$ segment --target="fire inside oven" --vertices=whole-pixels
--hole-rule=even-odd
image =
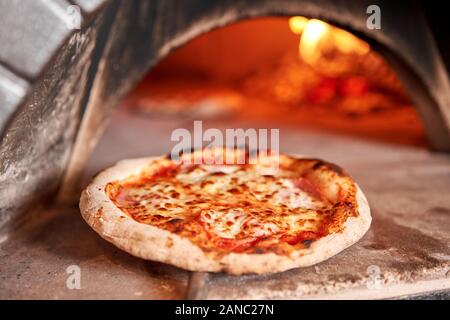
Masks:
[[[53,290],[38,292],[28,290],[4,291],[12,297],[63,298],[118,298],[177,299],[187,297],[216,299],[327,298],[390,298],[448,290],[448,211],[448,202],[442,193],[450,192],[448,180],[448,158],[429,152],[431,148],[417,104],[392,66],[372,44],[353,33],[318,19],[295,16],[255,18],[239,21],[204,33],[170,52],[152,68],[116,108],[88,160],[83,161],[83,147],[94,145],[83,138],[85,122],[95,119],[95,112],[85,111],[56,200],[46,212],[48,216],[40,225],[32,241],[4,239],[9,260],[0,264],[5,275],[4,287],[27,288],[28,283],[49,285]],[[373,223],[367,235],[358,243],[329,260],[312,267],[296,269],[274,275],[233,277],[222,274],[211,275],[206,278],[168,265],[140,260],[125,253],[102,240],[82,221],[71,194],[78,200],[80,188],[85,187],[95,174],[122,159],[167,154],[176,142],[170,134],[180,127],[194,132],[194,121],[201,121],[203,130],[214,128],[224,131],[229,128],[275,128],[280,130],[280,152],[309,155],[331,160],[346,168],[367,193],[373,212]],[[69,265],[79,266],[90,282],[86,282],[86,291],[68,291],[60,286]],[[31,267],[32,272],[19,268],[12,261],[20,261]],[[92,97],[103,89],[94,82]]]
[[[135,137],[143,134],[152,140],[144,140],[144,145],[136,145],[134,152],[127,147],[127,152],[137,155],[151,153],[166,152],[173,143],[170,139],[170,128],[178,126],[192,128],[193,121],[201,120],[205,126],[226,127],[244,127],[260,126],[291,129],[305,128],[389,143],[427,147],[424,131],[416,110],[395,73],[381,55],[366,42],[349,32],[320,20],[295,16],[290,18],[273,17],[245,20],[205,33],[172,52],[152,69],[122,103],[108,131],[113,137],[106,135],[97,154],[108,159],[95,166],[96,170],[125,155],[119,150],[117,156],[105,146],[114,146],[105,139],[135,140]],[[297,146],[293,144],[285,146],[292,152],[302,152],[302,146]],[[139,128],[129,124],[133,119],[140,124]],[[121,138],[117,133],[118,128],[124,128]]]
[[[173,129],[184,128],[194,131],[194,121],[202,121],[203,129],[214,128],[224,131],[228,128],[280,128],[281,152],[311,154],[335,159],[346,166],[364,184],[372,180],[368,172],[383,172],[384,163],[395,163],[393,171],[399,169],[395,157],[408,158],[408,151],[398,152],[397,146],[406,150],[411,147],[424,150],[429,148],[419,116],[396,74],[382,56],[365,41],[349,32],[320,20],[296,16],[289,18],[273,17],[245,20],[216,29],[201,35],[171,53],[155,66],[123,101],[117,110],[87,165],[84,182],[88,182],[94,173],[122,158],[164,154],[170,151],[175,142],[170,139]],[[205,285],[205,279],[195,274],[190,278],[189,298],[242,296],[233,287],[233,281],[216,276],[214,285]],[[382,240],[372,239],[364,245],[378,257],[378,250],[387,250]],[[381,160],[370,169],[358,168],[357,160],[374,158]],[[374,228],[386,228],[379,233],[400,232],[390,229],[375,217]],[[305,296],[313,294],[314,290],[323,290],[324,284],[319,280],[320,285],[315,288],[307,286]],[[265,297],[256,289],[245,293],[244,297]],[[390,182],[385,180],[371,183],[376,190]],[[248,283],[253,287],[261,285],[259,280],[248,278]],[[363,266],[365,273],[370,272],[379,265]],[[320,277],[322,266],[317,266],[313,272]],[[343,268],[349,274],[353,272],[347,262]],[[350,282],[356,281],[357,275],[349,276]],[[324,273],[335,272],[325,266]],[[409,242],[412,238],[406,237],[404,241]],[[386,158],[379,155],[386,152]]]

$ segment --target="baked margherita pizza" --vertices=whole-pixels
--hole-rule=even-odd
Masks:
[[[200,150],[183,156],[176,161],[167,156],[124,160],[98,174],[82,194],[80,205],[82,215],[89,225],[103,237],[125,251],[142,258],[167,263],[192,271],[226,272],[231,274],[264,273],[278,272],[302,266],[309,266],[329,258],[358,241],[369,228],[371,220],[370,211],[366,198],[356,183],[338,166],[321,160],[299,156],[277,155],[277,170],[267,170],[267,164],[276,155],[245,155],[245,161],[233,164],[223,164],[216,161],[218,154]],[[245,152],[222,149],[219,153],[230,153]],[[254,156],[259,161],[251,161]]]

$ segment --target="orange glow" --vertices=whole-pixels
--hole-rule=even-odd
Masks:
[[[288,126],[304,125],[352,135],[360,135],[385,141],[425,146],[424,132],[419,119],[400,82],[385,60],[365,42],[347,32],[320,20],[301,17],[284,18],[271,17],[246,20],[205,33],[171,53],[152,70],[146,78],[127,99],[125,104],[134,110],[150,117],[170,117],[200,119],[209,119],[213,121],[269,121]]]

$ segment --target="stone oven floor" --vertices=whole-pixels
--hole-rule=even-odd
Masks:
[[[450,299],[450,156],[429,152],[423,148],[382,143],[371,140],[335,134],[305,127],[285,127],[276,124],[270,127],[280,128],[281,152],[306,154],[326,159],[341,165],[354,177],[366,194],[372,209],[373,220],[371,228],[361,241],[332,258],[315,266],[272,275],[235,277],[219,274],[211,275],[203,296],[210,299],[262,299],[281,298],[294,299],[379,298],[426,297]],[[48,209],[36,209],[24,225],[0,238],[0,299],[178,299],[184,297],[188,280],[188,272],[160,263],[145,261],[127,254],[100,238],[82,219],[76,205],[55,204]],[[192,128],[192,119],[151,119],[119,111],[113,117],[87,168],[84,183],[97,171],[123,158],[165,154],[171,149],[170,134],[175,127]],[[69,275],[66,271],[70,265],[79,265],[81,273],[81,290],[68,290],[66,284]],[[263,123],[221,122],[210,120],[204,122],[204,127],[268,127]]]

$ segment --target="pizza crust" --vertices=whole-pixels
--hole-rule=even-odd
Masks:
[[[345,223],[343,232],[331,234],[313,242],[309,248],[295,251],[289,256],[278,255],[274,253],[253,254],[241,253],[232,253],[219,257],[210,257],[188,239],[148,224],[139,223],[120,210],[111,200],[105,191],[105,186],[110,182],[124,179],[132,175],[138,175],[149,162],[163,158],[151,157],[120,161],[114,166],[105,170],[96,176],[93,181],[82,193],[79,206],[84,220],[102,237],[128,253],[144,259],[162,262],[193,271],[224,272],[235,275],[248,274],[262,274],[286,271],[293,268],[311,266],[329,258],[355,243],[366,233],[370,226],[371,220],[370,209],[366,198],[361,189],[356,185],[356,198],[359,213],[358,217],[349,217]]]

